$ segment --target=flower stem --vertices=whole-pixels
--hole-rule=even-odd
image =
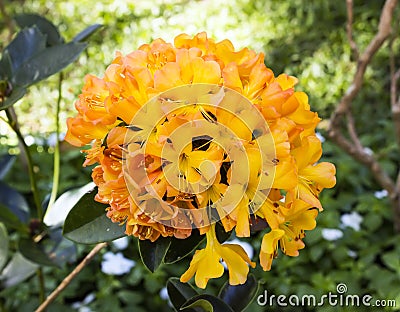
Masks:
[[[62,88],[63,74],[61,73],[59,74],[58,91],[58,99],[56,109],[56,137],[54,154],[53,175],[53,182],[51,195],[47,207],[47,212],[51,208],[55,201],[57,196],[59,184],[60,164],[60,151],[59,140],[60,126],[59,119],[60,107],[62,96]]]
[[[40,266],[37,270],[37,275],[39,283],[39,302],[41,303],[45,301],[45,284],[44,280],[43,271],[41,267]]]
[[[40,203],[38,187],[35,178],[35,174],[34,174],[32,157],[28,147],[24,140],[24,138],[21,133],[19,127],[16,116],[15,112],[11,106],[10,108],[6,109],[6,114],[9,122],[8,122],[13,131],[15,132],[21,145],[27,161],[29,179],[30,181],[30,185],[33,196],[35,206],[37,211],[37,215],[38,219],[42,220],[43,214],[42,207]]]

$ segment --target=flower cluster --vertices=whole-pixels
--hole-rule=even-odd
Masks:
[[[277,76],[264,65],[264,55],[245,48],[236,52],[230,40],[215,42],[202,32],[193,37],[183,34],[176,37],[173,44],[158,39],[125,56],[118,53],[102,79],[88,75],[81,94],[75,105],[78,112],[76,117],[68,119],[67,141],[76,146],[91,144],[91,149],[84,150],[86,157],[85,166],[95,164],[92,177],[98,188],[97,201],[108,205],[106,216],[126,227],[126,234],[153,241],[168,236],[184,239],[191,235],[192,228],[198,228],[207,238],[206,248],[196,251],[189,268],[180,279],[187,282],[194,274],[196,284],[204,289],[209,279],[221,276],[224,270],[221,259],[225,262],[229,271],[229,280],[231,285],[244,284],[250,267],[256,266],[238,244],[220,244],[215,234],[215,221],[219,220],[227,232],[234,230],[237,237],[250,237],[253,230],[265,229],[259,256],[260,265],[268,271],[280,248],[285,255],[298,256],[298,250],[304,248],[304,231],[313,229],[316,225],[315,218],[322,207],[318,197],[322,189],[335,186],[335,166],[329,163],[318,162],[322,154],[321,143],[314,131],[320,120],[317,113],[310,111],[307,94],[293,90],[298,79],[284,74]],[[201,96],[195,96],[181,87],[200,84],[210,89]],[[238,94],[248,102],[242,106],[232,99]],[[237,165],[241,151],[246,157],[247,165]],[[223,125],[229,129],[222,135],[218,125]],[[149,102],[153,103],[143,116],[143,109]]]

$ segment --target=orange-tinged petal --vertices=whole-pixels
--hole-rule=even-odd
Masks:
[[[336,183],[336,179],[335,174],[336,174],[336,170],[335,166],[331,163],[326,162],[322,162],[312,166],[308,166],[300,171],[301,176],[306,178],[314,182],[318,183],[318,185],[324,188],[330,188],[334,187]]]
[[[235,63],[228,63],[224,68],[222,72],[222,74],[224,82],[224,86],[225,86],[234,90],[240,93],[244,92],[243,91],[243,87],[238,70],[237,64]]]

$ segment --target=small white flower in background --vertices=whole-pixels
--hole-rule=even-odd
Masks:
[[[347,255],[348,253],[348,256],[352,258],[356,258],[357,257],[357,253],[356,252],[352,250],[348,250]]]
[[[240,245],[244,250],[249,257],[251,260],[254,254],[254,250],[253,247],[249,243],[242,241],[237,238],[233,238],[235,239],[225,242],[225,243],[229,244],[233,244]],[[223,260],[222,263],[225,269],[227,269],[227,266],[225,262]]]
[[[387,197],[388,195],[388,191],[386,190],[382,190],[380,191],[376,191],[374,194],[374,195],[377,199],[381,199]]]
[[[332,241],[338,240],[339,239],[343,237],[343,233],[341,230],[337,229],[334,229],[326,228],[321,230],[323,231],[321,232],[322,236],[325,240]]]
[[[373,151],[369,148],[367,147],[366,146],[363,150],[365,154],[370,155],[370,156],[373,155]]]
[[[82,302],[76,302],[72,304],[72,308],[77,310],[80,312],[92,312],[91,308],[87,307],[86,305],[91,303],[95,299],[95,295],[92,293],[91,293],[87,295]]]
[[[119,250],[123,250],[127,248],[129,243],[129,240],[127,236],[120,238],[113,241],[112,240],[112,245]]]
[[[363,219],[363,217],[359,214],[357,212],[353,212],[349,214],[343,214],[341,217],[341,222],[343,227],[350,227],[354,229],[355,231],[359,231],[360,229],[360,225]]]
[[[135,261],[125,258],[121,252],[119,252],[115,254],[111,252],[108,252],[103,255],[103,260],[101,264],[101,269],[103,273],[110,275],[121,275],[129,272],[135,265]]]
[[[325,142],[326,138],[325,140],[325,136],[324,138],[321,133],[317,132],[315,133],[317,138],[321,141],[321,143]]]

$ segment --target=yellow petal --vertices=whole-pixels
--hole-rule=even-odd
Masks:
[[[304,177],[314,182],[318,183],[318,185],[324,188],[331,188],[335,186],[336,182],[335,174],[336,170],[335,166],[331,163],[323,162],[313,166],[308,166],[302,170],[300,174]]]

